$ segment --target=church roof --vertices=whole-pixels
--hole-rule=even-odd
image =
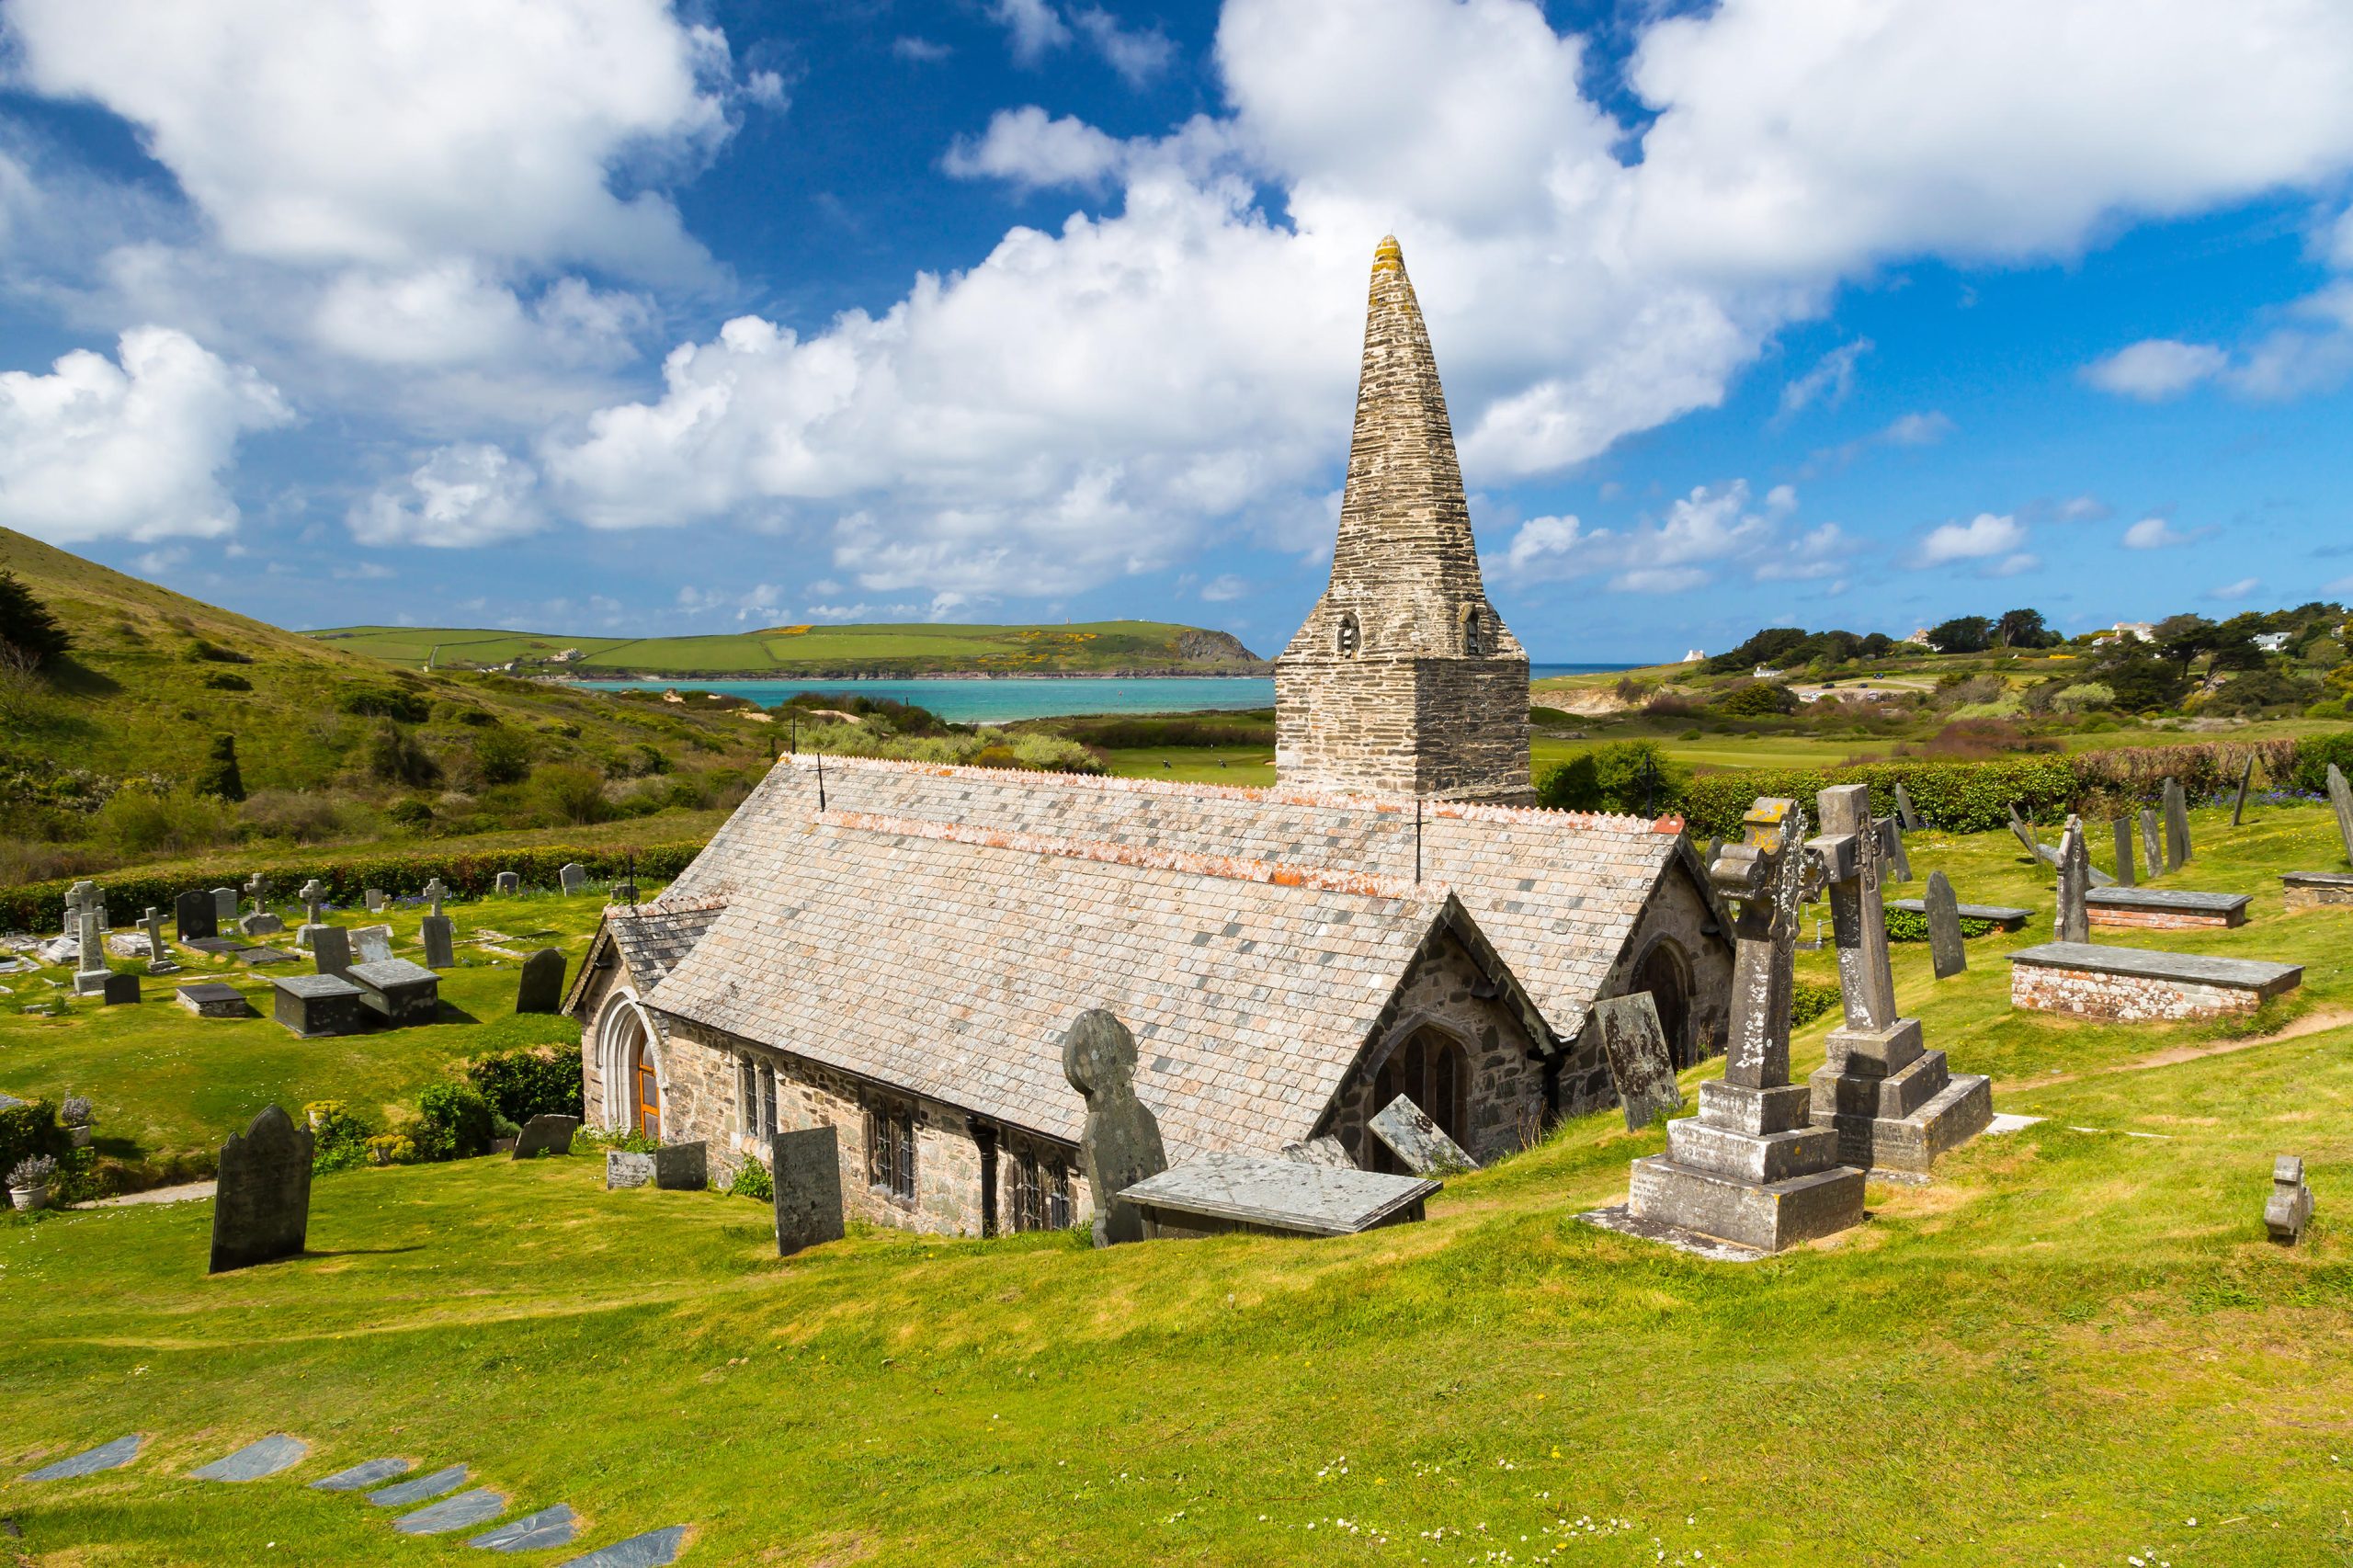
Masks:
[[[682,903],[676,907],[656,904],[607,906],[603,925],[585,961],[578,967],[563,1006],[567,1011],[576,1006],[587,990],[608,947],[623,961],[633,983],[643,991],[657,983],[703,937],[723,908],[716,903],[698,905]]]
[[[1630,819],[1482,806],[1425,804],[1416,883],[1415,804],[1405,801],[827,758],[822,810],[813,759],[786,758],[654,907],[726,907],[647,1000],[657,1009],[1063,1139],[1075,1140],[1084,1107],[1060,1076],[1060,1032],[1085,1007],[1109,1006],[1140,1040],[1139,1094],[1161,1114],[1165,1137],[1184,1148],[1274,1147],[1311,1132],[1417,951],[1447,928],[1497,961],[1556,1034],[1574,1034],[1681,842],[1673,826]]]

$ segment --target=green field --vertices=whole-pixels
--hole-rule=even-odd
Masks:
[[[2353,1259],[2342,1217],[2353,1189],[2353,913],[2281,914],[2276,872],[2335,862],[2328,815],[2311,807],[2265,808],[2234,834],[2220,812],[2193,812],[2199,854],[2172,884],[2255,892],[2255,921],[2237,932],[2152,937],[2149,944],[2305,961],[2305,988],[2245,1026],[2100,1027],[2009,1012],[2001,952],[2049,931],[1972,940],[1967,974],[1936,983],[1920,944],[1896,948],[1900,999],[1960,1070],[1995,1074],[1997,1108],[2048,1119],[1947,1155],[1930,1187],[1872,1183],[1865,1227],[1761,1265],[1713,1265],[1577,1224],[1574,1213],[1623,1194],[1628,1160],[1661,1145],[1608,1113],[1567,1124],[1539,1148],[1448,1184],[1425,1223],[1324,1243],[1236,1237],[1091,1252],[1067,1234],[960,1242],[872,1232],[779,1262],[761,1205],[716,1194],[603,1191],[594,1158],[367,1170],[317,1180],[307,1257],[207,1279],[205,1205],[103,1210],[0,1221],[0,1285],[13,1320],[0,1345],[0,1506],[25,1561],[105,1564],[414,1562],[472,1554],[394,1535],[381,1511],[301,1484],[369,1456],[464,1463],[522,1510],[566,1501],[585,1517],[583,1549],[671,1523],[695,1527],[686,1562],[2036,1564],[2303,1565],[2347,1560],[2353,1505]],[[2050,906],[2046,873],[2004,835],[1912,837],[1915,869],[1945,869],[1964,898]],[[2302,1152],[2320,1203],[2313,1231],[2292,1251],[2265,1242],[2259,1216],[2274,1153]],[[188,1479],[188,1470],[273,1430],[313,1445],[297,1471],[233,1488]],[[136,1429],[152,1444],[129,1470],[37,1487],[13,1479],[39,1462]],[[1800,1071],[1818,1060],[1824,1022],[1800,1035]],[[1803,954],[1805,977],[1828,978],[1829,954]]]
[[[583,638],[496,631],[367,626],[324,630],[308,634],[352,653],[412,668],[489,668],[518,661],[535,672],[565,671],[585,676],[738,677],[986,671],[1018,673],[1041,671],[1157,669],[1248,658],[1238,643],[1213,658],[1188,655],[1180,645],[1187,637],[1220,636],[1175,623],[1120,620],[1047,625],[879,624],[779,628],[742,634],[632,639]],[[569,650],[575,657],[558,663],[555,656]]]

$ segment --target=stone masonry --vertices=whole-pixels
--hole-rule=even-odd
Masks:
[[[1468,800],[1523,800],[1530,793],[1527,655],[1486,599],[1446,404],[1424,323],[1394,237],[1378,246],[1372,268],[1358,405],[1330,585],[1277,664],[1278,774],[1283,785]]]

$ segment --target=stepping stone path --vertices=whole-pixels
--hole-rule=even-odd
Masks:
[[[659,1568],[675,1561],[685,1534],[684,1528],[673,1526],[645,1533],[567,1562],[561,1568]]]
[[[415,1535],[442,1534],[492,1521],[506,1512],[509,1502],[503,1494],[486,1488],[477,1488],[452,1495],[394,1521],[394,1528],[402,1533]]]
[[[382,1458],[366,1461],[309,1484],[313,1489],[335,1492],[358,1491],[406,1473],[412,1467],[408,1460],[397,1458]]]
[[[27,1482],[39,1482],[85,1476],[128,1465],[137,1457],[144,1441],[143,1435],[133,1434],[118,1438],[81,1454],[57,1461],[24,1475],[21,1479]]]
[[[368,1499],[372,1505],[381,1507],[395,1507],[426,1501],[453,1490],[464,1483],[469,1473],[467,1465],[459,1464],[369,1494]]]
[[[576,1530],[577,1517],[569,1506],[560,1504],[513,1521],[489,1532],[470,1539],[467,1544],[475,1548],[507,1552],[542,1550],[570,1543]]]
[[[192,1478],[228,1483],[248,1482],[272,1476],[298,1463],[309,1450],[306,1442],[279,1433],[262,1438],[226,1457],[192,1471]]]

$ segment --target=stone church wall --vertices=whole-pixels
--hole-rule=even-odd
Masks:
[[[1728,1040],[1733,960],[1729,936],[1721,930],[1715,911],[1678,857],[1665,867],[1659,884],[1597,995],[1604,998],[1628,994],[1641,963],[1660,940],[1672,941],[1682,957],[1689,981],[1690,1036],[1695,1062],[1722,1053]],[[1604,1074],[1602,1104],[1615,1103],[1615,1096]],[[1582,1019],[1562,1027],[1582,1027]]]
[[[1525,801],[1531,796],[1528,667],[1524,656],[1382,658],[1370,652],[1358,656],[1286,654],[1277,667],[1277,767],[1285,786],[1499,801]]]

